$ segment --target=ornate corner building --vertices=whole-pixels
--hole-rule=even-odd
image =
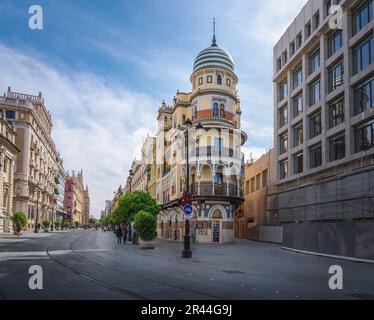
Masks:
[[[186,190],[187,183],[186,178],[187,170],[185,134],[187,130],[186,120],[191,120],[192,126],[188,136],[189,147],[188,154],[190,174],[189,183],[189,190],[192,195],[193,212],[192,229],[192,236],[194,241],[202,243],[222,243],[234,241],[234,216],[243,201],[242,181],[243,177],[244,157],[240,149],[247,139],[246,134],[240,130],[241,126],[240,120],[241,116],[240,101],[236,89],[238,80],[233,59],[226,51],[218,47],[214,34],[211,46],[200,52],[195,60],[191,77],[192,92],[188,93],[178,92],[174,98],[172,106],[167,106],[165,102],[161,105],[158,114],[158,127],[156,141],[156,201],[163,207],[158,219],[158,237],[165,240],[182,241],[184,233],[184,216],[182,210],[182,197]],[[197,125],[202,126],[203,130],[196,130]]]

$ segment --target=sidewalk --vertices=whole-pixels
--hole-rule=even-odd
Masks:
[[[34,233],[33,231],[29,230],[21,232],[23,234],[19,236],[12,234],[14,233],[0,233],[0,239],[20,239],[27,238],[25,239],[37,238],[43,238],[52,236],[56,234],[67,233],[71,231],[60,231],[62,230],[55,231],[45,232],[42,230],[38,232],[40,233]]]

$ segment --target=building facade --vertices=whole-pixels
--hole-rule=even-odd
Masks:
[[[28,217],[28,227],[33,228],[37,218],[40,225],[44,219],[52,220],[56,210],[55,179],[58,173],[57,154],[55,145],[51,137],[52,125],[51,116],[47,110],[41,93],[37,96],[13,92],[10,87],[0,100],[0,109],[4,110],[8,121],[12,122],[16,133],[16,145],[20,152],[17,157],[15,172],[15,178],[14,201],[13,211],[22,211],[26,213]]]
[[[16,134],[11,123],[8,122],[6,118],[6,114],[3,110],[0,115],[0,202],[1,206],[0,213],[0,233],[8,233],[13,231],[12,224],[10,218],[13,213],[13,201],[14,179],[14,173],[16,157],[20,150],[15,146]]]
[[[194,241],[202,243],[224,243],[234,241],[234,215],[243,201],[242,186],[244,163],[244,157],[240,150],[241,145],[246,141],[247,137],[240,129],[241,108],[236,88],[238,81],[233,60],[229,54],[218,46],[214,35],[211,46],[202,51],[196,58],[191,77],[192,91],[188,93],[178,91],[170,107],[164,102],[160,108],[158,115],[158,128],[156,140],[156,200],[163,207],[158,219],[158,238],[168,240],[183,241],[185,220],[182,210],[183,196],[189,190],[193,207],[192,234]],[[187,190],[187,155],[189,167],[189,185]],[[187,153],[186,142],[190,145]]]
[[[235,234],[237,238],[242,239],[260,240],[260,236],[259,233],[262,227],[277,224],[277,217],[271,215],[271,212],[267,212],[267,204],[268,196],[271,191],[272,186],[275,182],[276,170],[273,166],[274,162],[274,149],[270,149],[269,151],[256,161],[251,161],[246,164],[244,172],[244,198],[245,200],[235,218]]]
[[[69,222],[78,221],[80,220],[76,220],[75,213],[76,200],[75,195],[75,185],[74,181],[72,177],[68,176],[66,179],[65,183],[64,202],[64,210],[67,214],[66,217],[66,221]]]
[[[374,170],[374,100],[373,92],[374,78],[373,1],[345,1],[309,0],[274,48],[274,56],[275,166],[277,168],[276,189],[269,204],[269,209],[275,211],[284,226],[284,241],[287,246],[313,251],[321,251],[338,255],[365,257],[370,254],[365,250],[362,242],[369,230],[373,231],[374,206]],[[331,5],[340,5],[342,15],[335,15],[330,12]]]
[[[58,175],[55,181],[56,186],[55,190],[56,198],[57,196],[57,201],[56,218],[59,218],[63,223],[68,217],[67,218],[67,213],[65,210],[65,196],[66,182],[68,175],[66,171],[63,166],[63,160],[58,154]]]

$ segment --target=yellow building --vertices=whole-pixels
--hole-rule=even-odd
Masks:
[[[165,240],[182,241],[184,233],[184,215],[182,211],[182,198],[187,189],[187,166],[186,139],[187,127],[191,122],[191,127],[188,131],[189,153],[189,190],[192,195],[193,214],[192,227],[192,236],[199,243],[222,243],[234,241],[234,216],[243,201],[242,182],[244,163],[244,157],[240,150],[247,137],[240,129],[241,124],[240,119],[241,115],[240,102],[236,89],[238,81],[233,60],[227,52],[217,46],[215,34],[211,46],[199,53],[195,61],[191,77],[192,91],[188,93],[178,92],[173,100],[173,104],[169,106],[164,102],[158,112],[158,128],[156,142],[156,158],[157,162],[156,181],[156,201],[163,206],[158,219],[158,237]]]
[[[4,232],[7,233],[12,232],[12,223],[10,218],[13,213],[13,200],[14,178],[14,171],[16,156],[19,151],[15,144],[15,140],[16,134],[11,124],[6,119],[6,114],[3,110],[0,114],[0,207],[0,233]]]
[[[74,215],[74,221],[78,222],[83,226],[88,225],[88,221],[90,213],[90,200],[88,188],[84,186],[83,175],[82,169],[77,175],[73,170],[72,178],[74,182],[74,202],[75,200],[74,207],[75,208]]]

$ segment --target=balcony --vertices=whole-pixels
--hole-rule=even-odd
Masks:
[[[218,158],[227,157],[225,158],[230,157],[230,158],[234,157],[234,150],[231,148],[222,148],[222,150],[215,150],[214,148],[210,147],[200,147],[202,148],[197,148],[195,149],[195,153],[196,157],[220,157]]]
[[[200,192],[198,192],[198,183],[193,184],[191,187],[191,193],[195,196],[212,196],[233,197],[238,197],[237,189],[237,185],[224,183],[220,185],[215,184],[214,189],[214,195],[213,192],[213,182],[201,182],[200,185]],[[240,198],[242,195],[240,191],[240,193]]]

